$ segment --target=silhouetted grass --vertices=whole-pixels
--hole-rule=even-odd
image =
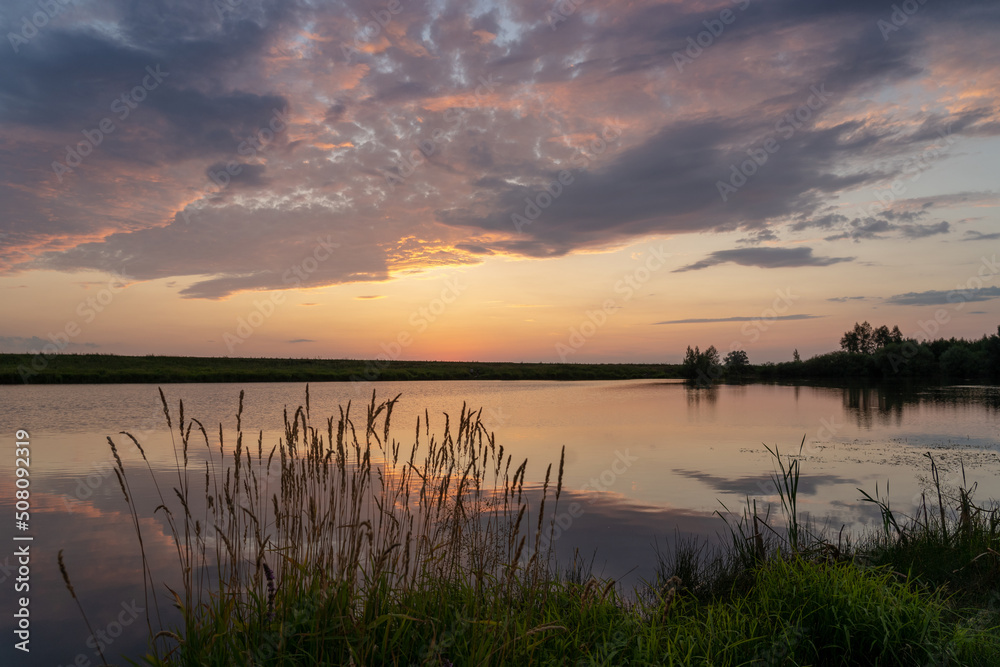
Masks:
[[[893,514],[884,533],[863,538],[859,549],[839,538],[836,544],[814,534],[795,517],[800,463],[771,449],[785,526],[779,529],[749,501],[743,515],[729,521],[732,543],[716,549],[683,539],[663,560],[655,578],[629,594],[611,581],[591,577],[586,563],[577,562],[568,572],[557,572],[547,548],[562,487],[563,465],[549,465],[542,485],[526,483],[527,461],[515,463],[479,422],[479,413],[464,408],[456,422],[446,418],[441,436],[432,433],[426,416],[417,422],[413,445],[405,447],[389,434],[394,402],[372,399],[357,422],[350,403],[334,418],[312,422],[307,388],[305,405],[285,417],[284,438],[272,448],[243,440],[241,395],[234,441],[212,440],[200,423],[164,406],[164,415],[175,438],[178,480],[161,507],[176,545],[182,585],[173,598],[184,618],[180,626],[151,633],[148,665],[862,665],[1000,665],[997,606],[997,510],[975,505],[964,490],[954,517],[943,494],[939,522],[902,522]],[[130,476],[114,449],[123,491],[134,517],[137,513]],[[964,586],[976,586],[975,594],[962,600],[953,594]]]

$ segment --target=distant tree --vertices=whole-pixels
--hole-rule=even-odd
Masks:
[[[840,345],[842,350],[849,353],[857,353],[859,348],[856,334],[851,331],[845,332],[840,341]]]
[[[939,363],[941,370],[944,374],[957,378],[976,378],[981,375],[988,375],[987,367],[988,361],[988,352],[985,345],[977,346],[974,342],[961,340],[952,346],[940,356]]]
[[[889,329],[886,325],[882,325],[874,330],[874,343],[876,348],[884,347],[887,344],[891,342],[891,334]]]
[[[840,345],[843,350],[849,353],[856,353],[860,352],[860,348],[859,335],[857,331],[858,325],[856,324],[854,330],[845,332],[840,341]]]
[[[858,333],[859,351],[865,354],[872,354],[875,349],[875,334],[871,325],[866,320],[858,328],[856,324],[856,329]]]
[[[793,354],[793,361],[796,362],[801,362],[801,358],[799,353],[797,349],[794,349]]]
[[[889,344],[902,342],[903,338],[897,325],[891,331],[885,325],[875,329],[866,321],[860,324],[856,323],[853,329],[845,333],[840,341],[841,348],[847,352],[871,355],[877,350]]]
[[[701,361],[701,366],[705,371],[720,366],[720,357],[718,352],[714,346],[710,346],[704,353],[703,359]]]
[[[685,378],[690,379],[695,379],[697,376],[697,365],[700,352],[697,346],[693,349],[688,345],[685,356],[682,362],[682,373]]]
[[[749,361],[747,353],[743,350],[734,350],[729,352],[724,359],[724,364],[727,370],[739,370],[749,365]]]
[[[745,372],[750,366],[748,355],[744,350],[732,350],[724,358],[724,364],[727,377],[735,379],[742,379]]]
[[[883,325],[874,330],[874,337],[875,349],[879,349],[894,343],[901,343],[903,339],[902,334],[898,326],[894,326],[891,332],[887,326]]]
[[[715,347],[711,346],[702,352],[697,346],[693,349],[688,345],[682,365],[682,375],[687,379],[701,383],[708,384],[717,379],[723,374],[719,354]]]

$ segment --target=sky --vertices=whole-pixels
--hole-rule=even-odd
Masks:
[[[291,357],[601,362],[679,362],[687,345],[746,351],[752,363],[830,352],[856,320],[897,326],[910,337],[980,337],[1000,325],[1000,178],[1000,5],[992,0],[627,2],[390,0],[333,2],[229,0],[174,2],[3,0],[0,14],[0,351]]]

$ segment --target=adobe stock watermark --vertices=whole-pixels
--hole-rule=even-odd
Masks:
[[[77,478],[75,487],[72,496],[63,494],[63,501],[67,511],[74,512],[74,506],[78,503],[89,500],[108,478],[114,475],[115,465],[110,460],[98,463],[94,463],[92,467],[93,472]]]
[[[145,612],[145,607],[139,606],[134,598],[130,603],[123,601],[121,607],[115,618],[102,628],[98,629],[86,639],[86,646],[94,651],[93,657],[97,662],[91,662],[91,658],[85,653],[78,653],[66,667],[88,667],[103,664],[101,657],[103,651],[112,645],[124,633],[125,629],[132,625],[139,617],[140,613]]]
[[[105,137],[118,129],[112,117],[102,118],[95,128],[81,131],[85,139],[74,146],[66,146],[65,164],[54,160],[51,166],[61,184],[64,175],[71,172],[82,164],[83,160],[93,152],[103,141]],[[160,65],[145,67],[147,73],[137,85],[114,99],[110,106],[110,110],[122,122],[147,98],[148,93],[156,89],[169,74],[160,70]]]
[[[247,341],[276,311],[278,306],[285,302],[284,289],[294,288],[300,285],[319,269],[320,264],[328,260],[333,254],[333,250],[340,247],[339,243],[333,242],[328,234],[326,239],[318,238],[311,254],[284,271],[282,275],[282,282],[286,287],[271,293],[267,299],[253,301],[254,309],[245,317],[239,317],[234,332],[223,332],[223,342],[230,354],[234,354],[237,346]]]
[[[290,639],[297,636],[301,627],[316,618],[318,610],[320,606],[315,596],[296,596],[295,602],[283,615],[283,619],[276,629],[271,623],[266,628],[249,655],[247,665],[263,665],[275,662],[274,658],[288,654]]]
[[[683,73],[684,67],[692,63],[703,54],[706,49],[710,48],[725,31],[725,27],[734,23],[738,15],[732,10],[727,8],[722,10],[717,19],[706,20],[702,22],[706,29],[700,32],[694,37],[688,36],[687,40],[688,46],[684,51],[675,51],[672,57],[678,71]],[[738,5],[740,11],[744,11],[750,6],[750,0],[730,0],[733,4]]]
[[[390,0],[382,8],[369,10],[373,20],[368,21],[360,28],[361,36],[355,39],[354,46],[341,45],[341,50],[346,62],[350,64],[354,56],[361,53],[364,45],[379,37],[392,21],[392,17],[402,12],[403,8],[400,0]]]
[[[550,530],[541,532],[539,543],[533,548],[526,549],[526,553],[522,553],[522,565],[527,564],[534,554],[547,554],[554,543],[560,539],[572,526],[574,522],[586,513],[586,503],[572,501],[564,511],[557,511],[550,520],[549,525]],[[580,487],[579,491],[603,493],[608,491],[617,484],[619,480],[641,457],[631,455],[628,449],[615,451],[611,464],[596,476],[588,480]]]
[[[767,332],[790,308],[800,297],[794,294],[789,286],[783,290],[779,289],[775,290],[776,297],[770,307],[763,309],[758,317],[744,323],[740,329],[743,339],[732,340],[728,350],[732,352],[743,349],[745,340],[752,344],[757,342],[763,333]],[[703,387],[711,386],[725,374],[725,369],[720,364],[710,367],[709,372],[699,369],[698,376],[695,380],[698,386]]]
[[[567,21],[569,17],[573,15],[587,0],[557,0],[554,4],[552,9],[546,12],[546,19],[550,27],[554,32],[560,23]]]
[[[71,494],[63,494],[62,498],[67,511],[73,512],[78,504],[88,501],[107,480],[114,476],[115,465],[112,459],[92,461],[90,472],[77,477]],[[143,422],[127,430],[127,432],[141,442],[144,437],[162,431],[164,415],[161,406],[155,405]]]
[[[985,286],[984,278],[989,278],[1000,273],[1000,267],[995,254],[990,258],[983,256],[975,275],[970,276],[964,283],[958,283],[954,289],[945,295],[946,301],[951,305],[951,309],[937,308],[931,317],[925,320],[918,320],[913,334],[905,338],[899,353],[889,352],[887,358],[894,373],[898,372],[901,367],[919,353],[920,338],[930,341],[943,327],[952,321],[952,314],[962,310],[966,302],[970,301],[977,291]]]
[[[261,154],[288,128],[290,120],[287,112],[273,107],[272,114],[265,127],[260,127],[257,131],[240,142],[236,149],[236,154],[247,160],[252,160]],[[241,174],[246,163],[240,163],[233,160],[229,160],[214,171],[211,166],[206,170],[208,179],[219,188],[214,189],[210,186],[203,191],[201,197],[220,192],[230,184],[233,178]],[[186,223],[191,223],[191,215],[186,208],[180,212]]]
[[[47,26],[49,22],[64,11],[67,5],[74,4],[75,0],[36,0],[35,4],[40,8],[30,16],[26,15],[21,18],[20,29],[17,33],[8,31],[7,37],[15,54],[19,53],[20,47],[39,34],[39,30]]]
[[[759,317],[743,324],[740,333],[752,343],[756,343],[760,338],[761,334],[767,331],[785,313],[789,310],[799,297],[792,293],[791,287],[787,287],[783,290],[779,289],[775,290],[776,297],[769,308],[762,310]],[[730,351],[741,349],[742,344],[735,340],[730,347]]]
[[[581,349],[607,322],[610,316],[618,312],[652,276],[657,271],[664,267],[670,254],[665,252],[662,245],[658,248],[649,245],[646,250],[646,256],[642,264],[631,272],[624,275],[613,286],[613,293],[623,295],[620,301],[614,298],[605,299],[598,309],[586,311],[584,319],[577,325],[570,327],[568,337],[565,342],[560,341],[555,344],[555,351],[562,363],[567,362],[568,357]]]
[[[511,213],[511,221],[516,231],[520,234],[525,226],[533,224],[552,203],[559,198],[566,188],[574,182],[574,175],[568,170],[561,170],[555,179],[532,197],[524,197],[525,205],[523,214]],[[577,147],[577,151],[570,160],[576,168],[582,171],[588,167],[592,161],[602,154],[621,137],[622,131],[618,126],[610,127],[606,126],[601,129],[600,135],[591,140],[587,146],[589,152],[581,147]]]
[[[0,584],[5,583],[12,575],[17,574],[18,569],[17,564],[11,562],[11,556],[5,556],[3,561],[0,565]]]
[[[467,608],[463,606],[458,612],[456,617],[448,628],[439,632],[434,630],[432,639],[413,655],[420,660],[417,662],[410,661],[409,667],[417,667],[428,664],[453,665],[446,657],[446,652],[454,646],[462,635],[476,622],[475,615],[468,613]]]
[[[875,23],[883,37],[884,41],[888,41],[890,35],[895,32],[900,30],[909,20],[920,9],[922,5],[926,4],[927,0],[905,0],[901,3],[891,5],[892,11],[889,16],[888,20],[884,19],[878,19]]]
[[[737,165],[731,163],[729,181],[720,180],[715,184],[723,203],[727,202],[729,197],[734,194],[748,182],[768,160],[770,156],[778,152],[782,144],[771,134],[760,145],[747,149],[748,159]],[[782,139],[786,141],[790,139],[812,119],[814,114],[823,107],[832,95],[825,90],[825,83],[810,86],[810,94],[804,103],[794,111],[786,114],[775,123],[774,134],[780,134]]]
[[[504,426],[507,422],[510,416],[504,413],[503,405],[489,408],[481,418],[481,425],[489,432],[493,432]]]
[[[929,451],[922,456],[935,464],[929,475],[918,475],[918,479],[922,488],[912,495],[910,501],[911,513],[916,516],[923,508],[929,497],[935,497],[938,484],[946,504],[953,501],[954,507],[958,507],[960,503],[960,489],[964,489],[962,472],[964,464],[960,455],[955,459],[947,459],[948,454],[944,452],[938,452],[936,456],[932,457]],[[937,479],[933,478],[936,470]]]
[[[873,216],[886,209],[907,191],[907,183],[917,182],[923,173],[932,167],[934,161],[944,156],[956,141],[951,131],[950,123],[945,129],[937,131],[942,141],[922,150],[919,155],[911,157],[904,161],[901,167],[901,172],[910,176],[904,181],[903,177],[898,177],[893,180],[889,187],[883,190],[875,189],[874,193],[879,202],[874,202],[865,207],[859,207],[854,214],[860,219]]]
[[[454,135],[469,119],[464,109],[452,107],[444,112],[443,117],[448,127],[436,127],[431,130],[428,137],[415,141],[415,148],[408,152],[403,152],[394,159],[394,164],[388,169],[379,167],[375,169],[382,177],[392,192],[398,186],[404,185],[406,180],[442,147],[451,141]],[[490,73],[485,78],[479,77],[478,84],[474,90],[475,108],[480,108],[485,97],[495,91],[498,85]]]
[[[806,636],[801,627],[797,625],[786,626],[779,637],[774,640],[767,649],[758,649],[755,655],[754,660],[750,663],[751,667],[777,667],[785,664],[798,645]]]
[[[439,295],[427,304],[416,309],[409,315],[408,322],[411,328],[400,331],[394,339],[380,343],[381,352],[377,354],[375,360],[366,360],[362,376],[352,375],[350,380],[355,382],[374,381],[391,362],[399,359],[406,348],[413,344],[417,337],[428,329],[460,296],[466,289],[468,285],[462,285],[457,278],[446,277]]]
[[[226,19],[226,14],[235,12],[237,8],[243,4],[243,0],[214,0],[213,6],[216,10],[217,15],[220,21]]]
[[[625,648],[626,650],[634,644],[635,640],[634,636],[621,630],[617,630],[609,637],[603,635],[602,639],[598,642],[594,642],[589,656],[579,658],[575,664],[570,667],[594,667],[594,665],[607,664],[615,664],[600,661],[602,656],[614,656],[621,653]]]
[[[75,319],[67,322],[61,331],[48,334],[49,343],[43,346],[41,350],[30,350],[33,356],[29,367],[22,364],[16,368],[23,382],[27,383],[30,379],[46,369],[50,361],[67,348],[73,338],[77,337],[82,331],[81,324]],[[82,319],[84,324],[90,324],[111,304],[117,294],[126,288],[132,279],[123,272],[112,272],[112,277],[96,295],[89,296],[78,303],[75,311]]]
[[[800,458],[804,455],[814,455],[820,452],[819,443],[828,441],[844,428],[846,424],[842,422],[837,423],[837,415],[832,414],[827,418],[820,418],[818,427],[812,437],[806,436],[798,452],[784,454],[789,458]],[[763,499],[774,497],[776,493],[773,476],[769,476],[767,480],[757,479],[755,484]]]
[[[248,160],[252,160],[270,144],[274,141],[276,137],[288,127],[288,115],[275,107],[266,127],[259,128],[256,133],[248,137],[237,146],[236,153]],[[225,164],[224,168],[215,173],[209,168],[208,173],[209,177],[221,190],[229,185],[233,177],[237,176],[242,173],[243,165],[231,160]]]

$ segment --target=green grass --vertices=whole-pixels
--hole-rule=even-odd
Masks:
[[[887,500],[863,492],[865,499],[876,504],[883,515],[883,531],[868,537],[864,550],[866,559],[873,565],[886,567],[898,572],[908,573],[911,578],[928,588],[941,589],[957,603],[969,606],[1000,608],[1000,505],[994,502],[978,505],[973,502],[974,486],[970,489],[966,483],[963,467],[963,483],[955,490],[946,490],[941,487],[936,461],[927,453],[934,487],[930,501],[924,493],[920,505],[912,518],[893,512]]]
[[[679,378],[679,366],[664,364],[604,364],[408,361],[331,359],[297,359],[217,357],[128,356],[104,354],[54,354],[50,355],[0,354],[0,384],[121,383],[256,382],[460,380],[599,380]]]
[[[970,490],[960,489],[957,507],[944,492],[917,519],[898,516],[875,494],[886,520],[883,532],[835,544],[815,534],[795,517],[800,461],[771,449],[785,527],[777,527],[749,501],[741,517],[729,522],[732,542],[718,549],[685,540],[663,557],[655,577],[632,592],[591,576],[585,564],[559,573],[545,550],[562,489],[563,460],[534,485],[525,481],[526,462],[514,462],[479,422],[479,413],[465,409],[436,435],[426,420],[418,420],[413,443],[407,448],[390,436],[389,423],[395,401],[369,402],[360,418],[349,404],[333,419],[312,420],[307,389],[306,404],[285,419],[285,437],[272,449],[243,437],[241,396],[235,433],[211,438],[201,424],[163,405],[177,455],[177,486],[162,493],[162,514],[177,546],[180,585],[167,601],[144,561],[152,610],[172,600],[184,617],[178,627],[165,628],[153,617],[147,664],[158,665],[933,665],[1000,665],[1000,509],[973,503]],[[142,546],[138,507],[130,487],[144,471],[126,470],[117,451],[129,440],[110,440],[122,488]],[[193,448],[203,449],[204,463],[194,463]]]

